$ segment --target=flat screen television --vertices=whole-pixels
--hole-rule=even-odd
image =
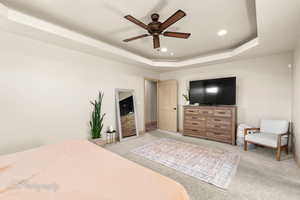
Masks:
[[[204,80],[190,81],[190,88],[189,92],[190,104],[193,104],[198,103],[201,105],[235,105],[236,103],[236,77],[227,77],[229,78],[224,78],[214,79]]]

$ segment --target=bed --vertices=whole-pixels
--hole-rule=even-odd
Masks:
[[[0,200],[18,200],[20,199],[41,200],[80,200],[84,199],[89,200],[188,200],[189,198],[183,186],[170,179],[119,156],[85,140],[77,140],[57,144],[49,145],[23,152],[2,156],[0,158]]]

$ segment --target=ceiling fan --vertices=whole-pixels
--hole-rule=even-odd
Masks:
[[[151,36],[153,37],[153,43],[154,49],[159,48],[160,46],[160,42],[159,35],[162,35],[168,37],[172,37],[179,38],[188,39],[191,34],[191,33],[174,32],[166,31],[165,30],[173,24],[183,18],[186,14],[183,10],[179,10],[176,12],[165,21],[162,23],[158,21],[159,19],[159,14],[155,13],[151,15],[152,22],[151,22],[147,25],[135,18],[130,15],[126,15],[124,18],[139,26],[148,31],[148,34],[145,34],[133,37],[124,40],[122,41],[127,42],[146,37]]]

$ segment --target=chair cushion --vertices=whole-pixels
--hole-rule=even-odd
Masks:
[[[269,133],[280,134],[287,133],[289,128],[289,122],[285,120],[262,120],[261,122],[260,131],[265,133]]]
[[[258,144],[265,145],[267,146],[276,148],[277,146],[277,140],[278,134],[270,133],[264,133],[260,132],[258,133],[250,134],[246,135],[245,140],[251,142]],[[283,146],[287,144],[287,136],[282,136],[281,142],[281,146]]]

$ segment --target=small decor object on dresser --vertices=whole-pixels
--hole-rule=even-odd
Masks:
[[[221,142],[228,143],[235,145],[236,131],[236,106],[184,106],[184,131],[183,136],[190,136],[213,140]]]
[[[183,94],[183,96],[185,100],[185,105],[190,105],[190,103],[189,96],[187,94]]]

